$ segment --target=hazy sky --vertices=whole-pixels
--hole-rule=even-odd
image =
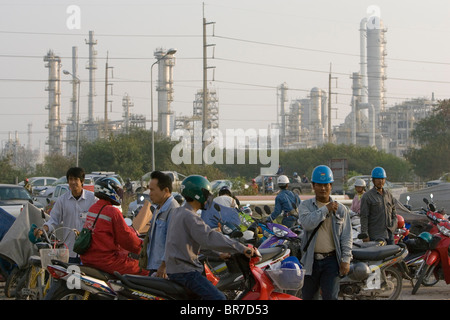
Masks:
[[[135,104],[132,113],[145,115],[150,120],[150,66],[155,60],[153,52],[158,48],[177,48],[174,76],[174,100],[171,106],[177,115],[191,115],[195,93],[202,88],[202,40],[203,6],[206,21],[216,23],[207,26],[208,44],[216,45],[208,49],[208,65],[216,68],[208,71],[209,86],[218,92],[220,115],[220,128],[264,128],[276,121],[277,99],[277,87],[285,82],[289,88],[288,99],[307,98],[312,87],[319,87],[328,91],[328,72],[332,63],[333,88],[332,125],[342,123],[350,111],[351,87],[350,73],[359,71],[359,26],[361,19],[367,16],[369,8],[377,8],[386,28],[387,68],[386,95],[387,107],[415,97],[429,97],[434,92],[436,99],[450,98],[450,41],[450,0],[411,1],[321,0],[312,1],[300,0],[204,0],[130,0],[86,1],[0,0],[0,37],[2,45],[0,51],[0,139],[3,146],[9,134],[18,131],[21,144],[26,146],[28,124],[32,123],[32,147],[48,150],[45,141],[47,134],[48,112],[45,108],[48,102],[47,82],[48,72],[43,58],[50,49],[62,58],[62,69],[72,70],[71,54],[72,46],[78,46],[78,73],[81,80],[81,119],[87,119],[88,72],[87,68],[88,48],[85,42],[91,29],[95,34],[97,55],[95,118],[104,119],[104,94],[105,56],[109,53],[109,66],[113,67],[112,110],[108,118],[119,121],[122,114],[122,98],[126,92]],[[63,81],[61,91],[62,121],[66,122],[70,114],[71,77],[61,74]],[[67,24],[73,15],[66,10],[72,5],[79,6],[80,25],[71,30]],[[154,67],[154,81],[158,75]]]

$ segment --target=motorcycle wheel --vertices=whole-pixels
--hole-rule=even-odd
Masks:
[[[415,295],[420,287],[426,279],[430,277],[430,274],[432,270],[430,265],[426,264],[425,260],[421,265],[417,281],[414,286],[412,291],[412,295]]]
[[[392,294],[388,297],[387,296],[387,300],[397,300],[401,293],[403,284],[403,279],[402,275],[398,269],[394,267],[391,266],[385,270],[385,274],[386,280],[387,281],[392,283],[394,287]]]
[[[439,278],[438,280],[434,275],[434,270],[436,265],[433,265],[426,276],[424,278],[422,282],[422,285],[428,287],[433,286],[439,282]]]
[[[4,290],[5,296],[9,298],[13,298],[16,296],[16,292],[19,282],[19,281],[23,276],[25,274],[25,270],[23,269],[19,269],[18,267],[14,267],[14,268],[8,276],[6,280]]]

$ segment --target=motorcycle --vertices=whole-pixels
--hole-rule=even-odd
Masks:
[[[166,279],[133,275],[123,275],[115,273],[118,280],[111,280],[107,282],[117,294],[117,300],[129,299],[136,300],[194,300],[199,298],[185,288],[174,282]],[[237,266],[240,270],[244,278],[244,289],[236,298],[236,300],[299,300],[299,298],[283,293],[277,292],[272,278],[257,265],[260,258],[260,253],[250,259],[246,258],[244,254],[234,254],[230,259],[234,260]]]
[[[437,226],[439,233],[434,235],[433,239],[438,240],[430,242],[430,247],[424,256],[423,261],[417,272],[417,280],[412,290],[412,294],[415,295],[425,279],[431,278],[433,275],[436,280],[445,280],[446,284],[450,284],[450,259],[449,255],[450,237],[450,223],[448,220],[440,221]]]
[[[280,224],[272,222],[262,222],[260,219],[257,223],[259,228],[261,228],[263,236],[262,241],[257,248],[267,248],[275,246],[282,244],[286,244],[291,251],[291,255],[296,256],[300,261],[301,257],[301,239],[303,231],[300,225],[296,225],[290,228]],[[264,209],[265,213],[270,215],[270,208],[265,204]],[[255,207],[255,211],[262,216],[262,211],[259,207]]]
[[[241,291],[243,286],[243,276],[233,260],[224,261],[220,259],[215,259],[209,254],[203,251],[204,254],[201,255],[200,260],[204,266],[204,273],[211,283],[212,283],[228,297],[226,298],[234,298],[237,294],[237,292]],[[271,246],[269,242],[268,245],[259,247],[261,258],[257,266],[264,270],[278,262],[283,260],[291,255],[291,252],[287,245],[283,243],[272,243]],[[218,217],[217,217],[222,233],[230,237],[230,238],[239,240],[245,243],[241,238],[243,233],[239,227],[229,223],[225,223]],[[215,204],[215,208],[220,215],[220,207]]]
[[[107,281],[116,278],[112,275],[97,269],[78,264],[71,264],[56,260],[52,260],[52,264],[48,265],[47,269],[54,280],[59,282],[59,284],[52,296],[52,300],[113,300],[116,296],[115,292],[108,286]]]
[[[358,248],[354,247],[352,251],[353,259],[351,262],[349,273],[340,279],[340,290],[339,295],[344,299],[352,299],[356,300],[371,299],[381,299],[394,300],[398,299],[402,289],[402,275],[394,266],[400,262],[407,256],[408,252],[406,245],[401,243],[397,245],[388,245],[378,246],[376,245],[364,248]],[[366,235],[360,235],[360,239],[368,236]]]
[[[46,267],[48,271],[56,284],[56,288],[51,298],[53,300],[112,300],[116,297],[116,293],[108,286],[107,281],[112,279],[116,279],[114,275],[108,273],[95,268],[79,264],[70,264],[56,259],[52,259],[50,264]],[[134,229],[130,218],[125,218],[125,222],[129,227]],[[129,253],[130,257],[137,259],[139,256]],[[138,234],[136,230],[134,231]]]

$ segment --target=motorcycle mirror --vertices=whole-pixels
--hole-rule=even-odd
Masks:
[[[132,220],[130,218],[126,218],[124,219],[126,224],[128,225],[126,226],[132,226]]]
[[[262,215],[262,211],[260,207],[258,205],[257,207],[256,205],[255,210],[259,215]]]
[[[407,201],[409,201],[410,200],[410,196],[409,195],[406,197]]]
[[[433,198],[433,194],[431,192],[430,197],[432,200]]]
[[[263,207],[265,212],[270,215],[271,213],[270,207],[268,205],[264,205],[264,207]]]
[[[214,206],[215,210],[216,210],[220,212],[221,210],[220,206],[216,203],[214,203]]]
[[[427,198],[423,198],[424,203],[428,205],[429,203],[428,199]]]

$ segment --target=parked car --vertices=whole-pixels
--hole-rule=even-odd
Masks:
[[[47,186],[52,185],[55,181],[59,180],[55,177],[29,177],[28,180],[32,187],[32,194],[35,195],[39,194],[39,192]],[[19,185],[24,186],[24,181],[20,181]]]
[[[43,187],[41,191],[37,194],[36,195],[37,200],[44,206],[48,205],[47,198],[51,198],[53,193],[58,185],[65,184],[69,183],[68,182],[66,176],[63,176],[58,179],[51,185]],[[85,180],[83,186],[86,190],[94,191],[94,178],[88,174],[88,175],[85,176]]]
[[[351,198],[353,198],[355,194],[354,184],[356,180],[357,179],[361,179],[365,181],[366,183],[366,191],[367,191],[373,188],[373,184],[372,179],[370,175],[361,175],[359,176],[354,176],[348,179],[346,183],[347,190],[346,190],[345,194],[349,196]],[[385,183],[384,188],[385,188],[391,192],[395,198],[399,199],[400,194],[401,194],[407,191],[407,188],[401,185],[396,184],[386,180]]]
[[[213,180],[212,182],[211,180],[211,185],[212,193],[214,194],[218,194],[218,193],[222,187],[226,186],[230,188],[231,191],[232,189],[232,182],[229,180]]]
[[[11,184],[0,184],[0,207],[9,213],[17,218],[23,208],[27,203],[31,203],[38,208],[43,208],[42,204],[38,202],[36,198],[33,198],[23,186]]]
[[[288,177],[290,182],[289,183],[289,190],[290,190],[299,195],[305,193],[311,192],[312,190],[311,184],[309,182],[307,183],[299,182],[295,181],[292,177]],[[259,190],[260,193],[264,193],[263,182],[263,178],[264,180],[264,188],[270,177],[271,177],[274,185],[274,193],[278,192],[280,190],[277,184],[278,175],[274,174],[269,174],[267,175],[260,175],[255,178],[256,183],[258,184]]]
[[[427,187],[429,187],[440,184],[445,183],[449,183],[450,181],[450,172],[448,173],[446,173],[438,179],[436,180],[429,181],[425,184],[427,184]]]

